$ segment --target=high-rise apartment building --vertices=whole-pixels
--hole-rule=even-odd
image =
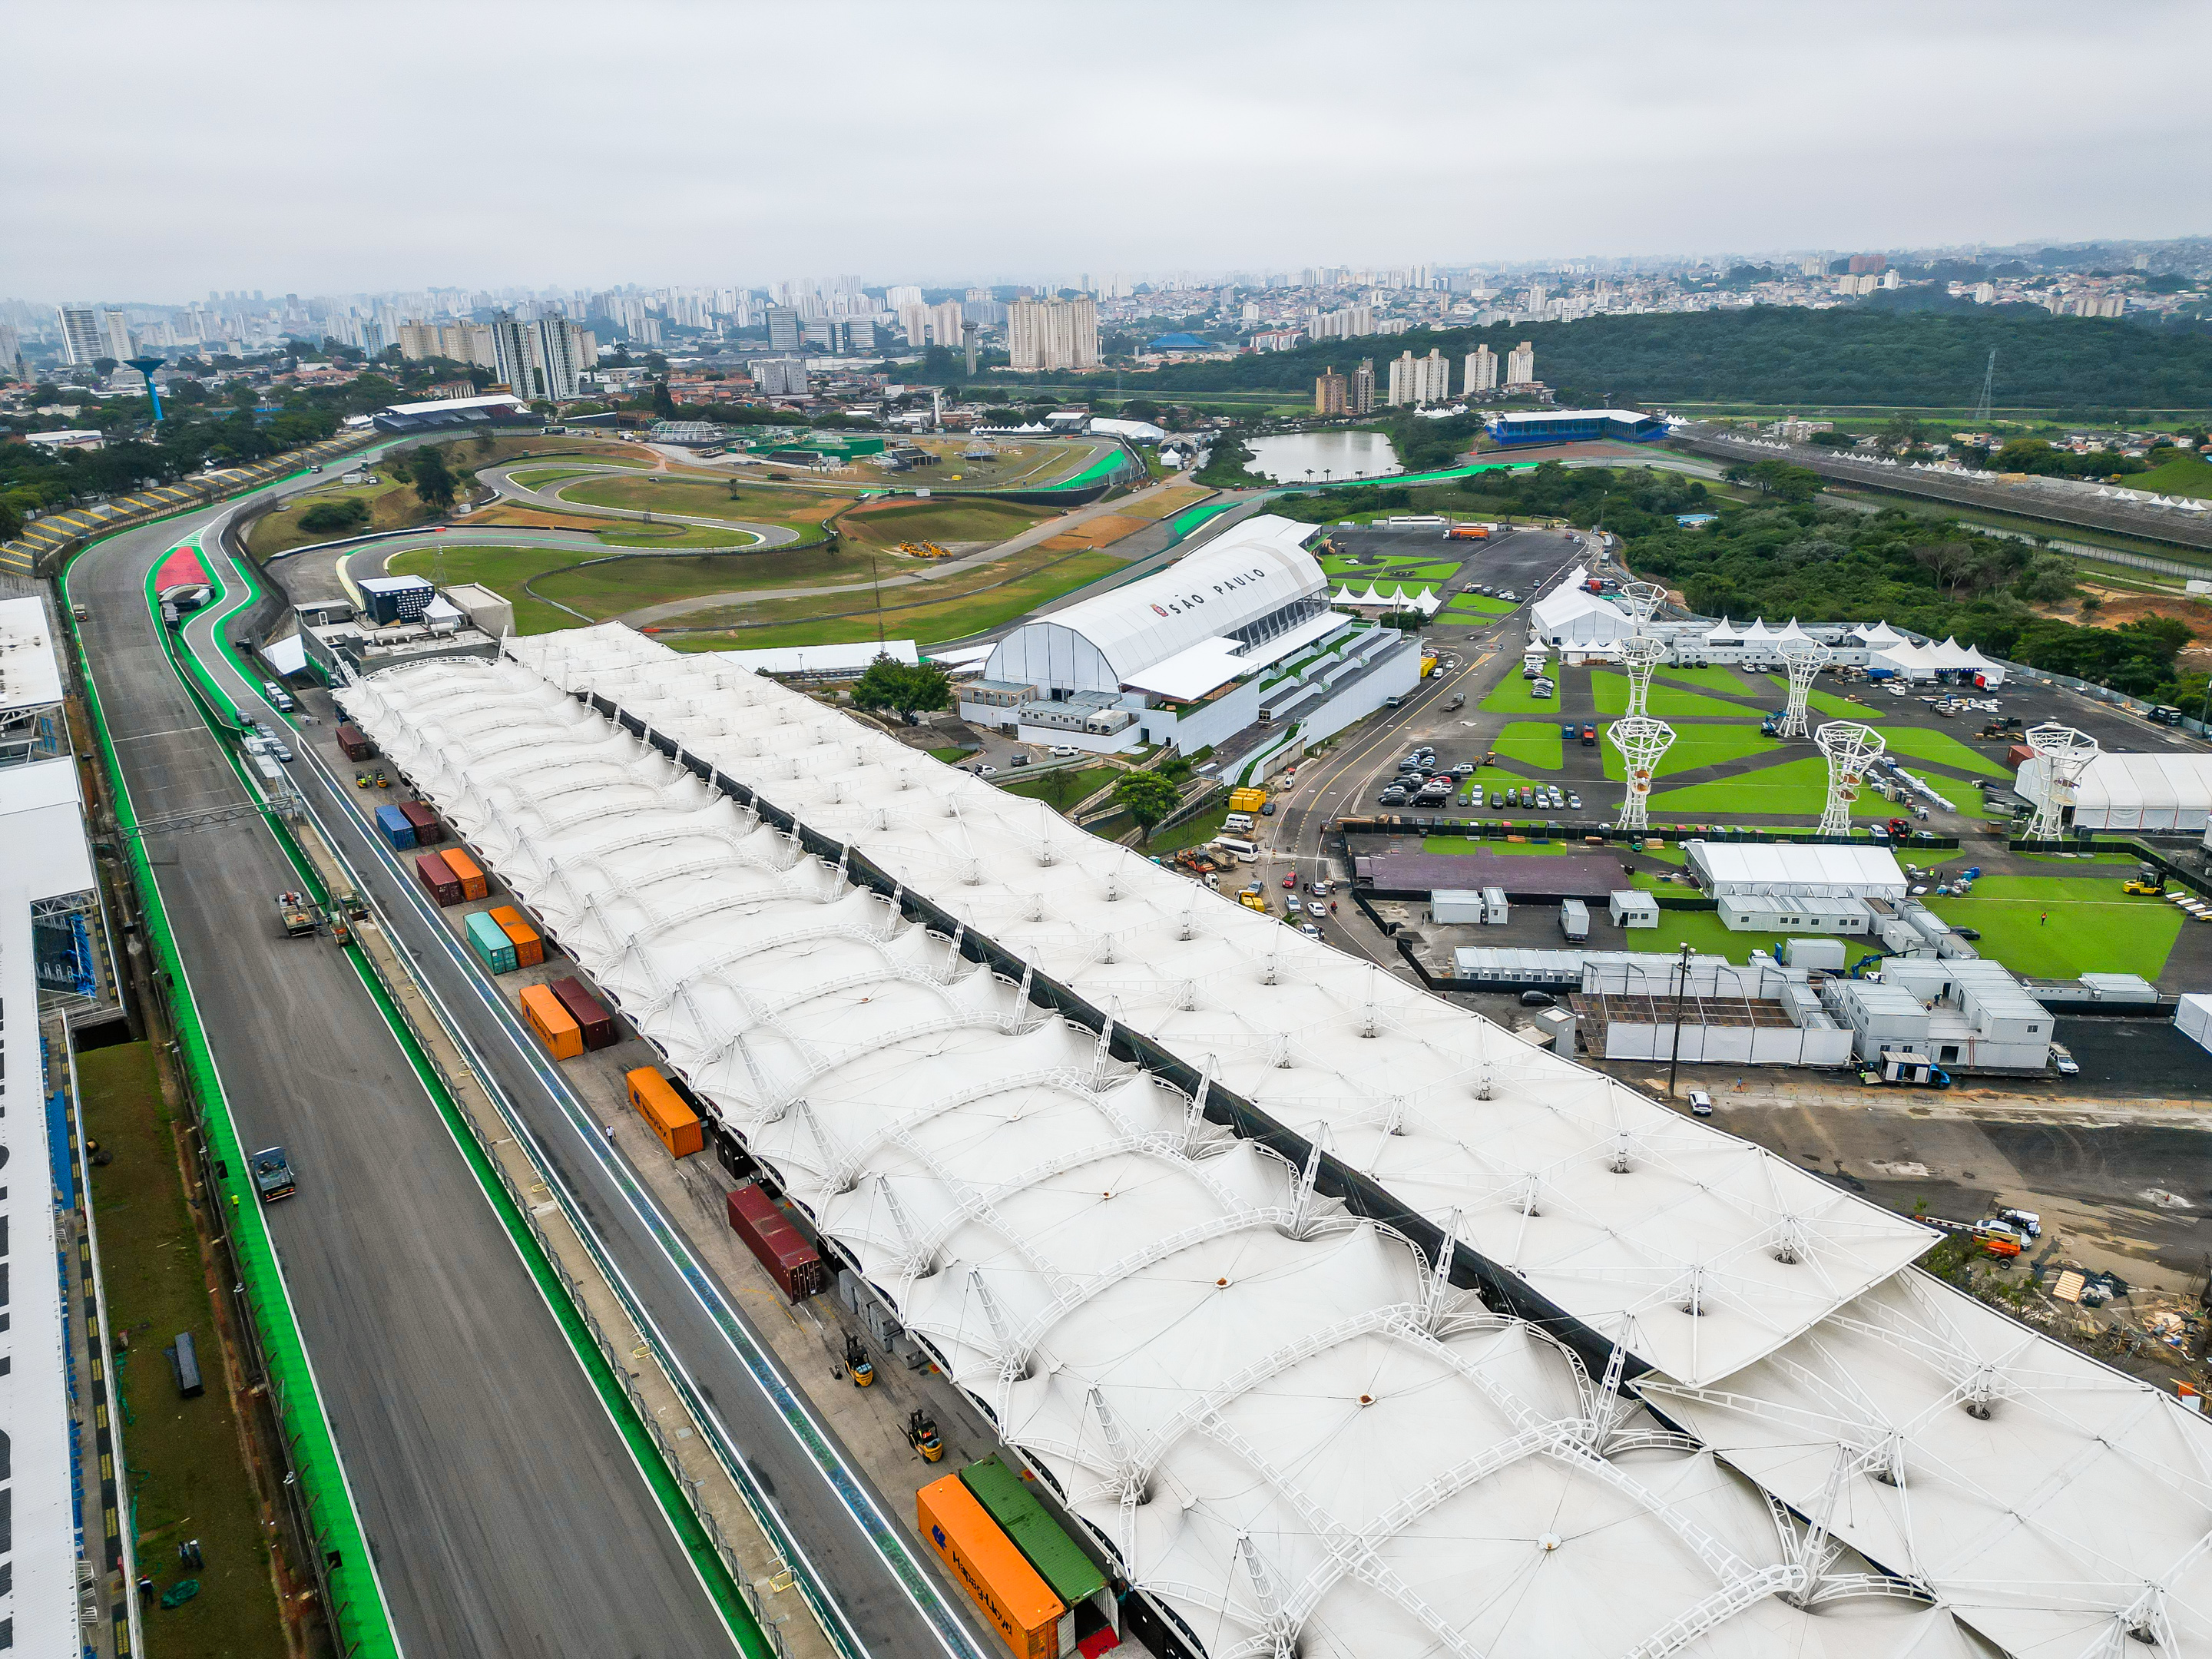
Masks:
[[[114,358],[119,364],[137,354],[132,331],[122,311],[111,309],[101,313],[101,329],[106,349],[103,355]]]
[[[1346,377],[1330,368],[1316,378],[1315,388],[1315,413],[1320,416],[1340,416],[1348,412],[1348,383]]]
[[[1409,349],[1390,363],[1388,400],[1390,406],[1420,405],[1441,403],[1448,400],[1450,366],[1439,349],[1432,348],[1425,358],[1416,359]]]
[[[948,301],[928,308],[927,323],[932,343],[957,350],[962,345],[964,315],[962,301]]]
[[[796,353],[800,347],[800,319],[797,309],[786,306],[769,307],[766,313],[770,350],[778,353]]]
[[[1011,367],[1018,371],[1083,370],[1097,368],[1100,359],[1096,301],[1085,295],[1073,300],[1022,300],[1009,307],[1008,328]]]
[[[923,302],[922,290],[918,285],[903,284],[888,287],[885,295],[885,306],[895,312],[906,305],[921,306]]]
[[[58,316],[67,362],[71,366],[89,368],[104,353],[102,334],[98,316],[91,307],[58,307]]]
[[[18,376],[21,370],[21,351],[19,333],[15,325],[0,321],[0,376]]]
[[[490,325],[495,355],[494,372],[514,396],[526,401],[538,396],[532,360],[532,325],[517,320],[509,312],[498,312]]]
[[[1532,342],[1522,341],[1507,356],[1506,384],[1508,387],[1534,383],[1535,380],[1534,349]]]
[[[1361,361],[1352,377],[1349,412],[1356,416],[1371,414],[1375,406],[1376,379],[1372,358]]]
[[[793,356],[753,359],[747,366],[759,392],[770,396],[805,396],[811,388],[805,362],[802,358]]]
[[[532,343],[540,389],[543,395],[557,402],[578,397],[578,379],[583,368],[580,331],[564,316],[541,317],[532,328]]]
[[[1496,355],[1487,344],[1480,344],[1465,358],[1463,391],[1469,396],[1495,390],[1498,385],[1498,361]]]

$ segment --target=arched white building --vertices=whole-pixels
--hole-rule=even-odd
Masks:
[[[1211,544],[1158,573],[1025,624],[1001,640],[985,667],[988,680],[1035,686],[1042,697],[1059,702],[1077,692],[1119,692],[1147,672],[1210,640],[1226,640],[1248,647],[1276,638],[1328,610],[1327,582],[1319,563],[1301,544],[1315,528],[1276,516],[1261,514],[1233,527]]]

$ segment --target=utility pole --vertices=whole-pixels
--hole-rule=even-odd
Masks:
[[[1669,1100],[1675,1098],[1680,1042],[1683,994],[1692,951],[1692,945],[1686,940],[1680,946],[1676,969],[1674,1003],[1673,1042],[1667,1094]]]
[[[1989,353],[1984,380],[1972,423],[1978,429],[1990,423],[1992,418],[1992,400],[1994,370],[1997,354],[1995,347]]]

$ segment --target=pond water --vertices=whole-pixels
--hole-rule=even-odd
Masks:
[[[1300,483],[1382,477],[1404,471],[1388,437],[1376,432],[1335,431],[1265,436],[1249,441],[1254,458],[1247,470],[1282,483]]]

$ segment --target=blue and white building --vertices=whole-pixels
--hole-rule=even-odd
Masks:
[[[1631,410],[1601,409],[1571,410],[1548,410],[1496,415],[1486,422],[1490,436],[1501,447],[1608,440],[1640,442],[1664,437],[1669,426],[1663,416]]]

